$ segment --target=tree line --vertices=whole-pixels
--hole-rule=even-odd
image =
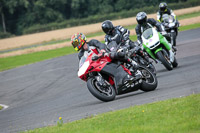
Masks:
[[[154,9],[158,10],[158,6],[161,1],[159,0],[0,0],[0,13],[1,17],[0,26],[0,36],[4,33],[18,35],[24,34],[26,32],[22,32],[26,29],[38,25],[47,25],[53,23],[57,24],[62,23],[66,21],[73,20],[77,21],[83,19],[96,15],[100,17],[114,13],[119,13],[146,7],[146,8],[150,7],[154,7]],[[165,0],[165,2],[170,3],[176,3],[192,1],[199,1],[197,0]]]

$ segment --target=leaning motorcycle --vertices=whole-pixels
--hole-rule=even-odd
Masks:
[[[116,95],[124,94],[130,92],[135,91],[140,89],[144,91],[152,91],[156,89],[157,85],[157,79],[156,77],[150,70],[143,66],[139,66],[134,72],[131,68],[125,68],[125,66],[119,61],[115,61],[113,62],[111,58],[108,56],[104,56],[104,53],[98,53],[96,49],[91,49],[93,50],[85,51],[84,54],[80,60],[79,65],[78,77],[87,82],[87,86],[92,95],[98,99],[105,102],[111,101],[115,99]],[[141,77],[129,85],[125,84],[120,85],[122,82],[124,71],[125,71],[130,75],[134,75],[137,73],[141,73]]]
[[[174,16],[166,14],[165,13],[162,17],[162,25],[164,26],[165,30],[168,34],[170,36],[166,36],[166,39],[173,45],[171,46],[176,46],[176,38],[178,34],[178,29],[179,25],[177,21],[174,17]]]
[[[147,53],[141,49],[139,48],[137,48],[138,47],[140,46],[135,46],[137,47],[135,48],[137,49],[132,49],[128,51],[128,56],[135,61],[140,65],[144,66],[148,68],[150,70],[156,75],[156,69],[152,62],[150,60],[149,62],[149,57]]]
[[[145,50],[154,60],[158,60],[159,61],[164,65],[167,70],[171,70],[174,68],[172,67],[177,67],[178,65],[175,55],[174,57],[174,61],[172,62],[170,61],[169,52],[165,46],[165,45],[161,43],[159,37],[159,33],[155,30],[157,29],[152,28],[148,28],[150,29],[145,30],[142,35],[143,46]],[[174,53],[176,52],[172,49]]]

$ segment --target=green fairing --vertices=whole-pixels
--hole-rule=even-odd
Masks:
[[[147,46],[146,48],[146,46],[143,42],[143,46],[147,53],[154,59],[156,59],[156,58],[152,52]]]
[[[160,43],[164,45],[168,51],[169,49],[170,51],[171,47],[169,43],[164,36],[162,36],[158,31],[159,39],[160,39]],[[158,48],[153,54],[152,51],[147,47],[146,46],[143,42],[143,46],[147,53],[154,59],[156,59],[155,55],[153,55],[162,50],[162,47]]]
[[[154,52],[155,54],[163,49],[162,48],[161,46],[160,48],[159,48]]]
[[[160,41],[160,43],[164,45],[168,51],[169,50],[171,49],[171,48],[169,43],[164,36],[163,36],[158,32],[159,37]]]

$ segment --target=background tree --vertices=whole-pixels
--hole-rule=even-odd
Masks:
[[[28,1],[26,0],[14,0],[16,1],[10,0],[0,0],[0,10],[2,21],[3,31],[6,32],[6,22],[5,13],[6,15],[6,16],[10,14],[12,15],[19,6],[22,6],[27,7],[28,5]]]
[[[68,26],[73,26],[98,22],[100,22],[106,19],[114,19],[128,17],[135,16],[137,12],[142,11],[151,12],[156,12],[158,9],[159,3],[163,1],[159,0],[94,0],[35,0],[0,0],[0,34],[5,33],[11,33],[17,35],[32,33],[50,30],[61,28],[64,28]],[[175,3],[173,9],[188,7],[200,5],[200,0],[165,0],[166,4]],[[187,2],[186,7],[182,2]]]

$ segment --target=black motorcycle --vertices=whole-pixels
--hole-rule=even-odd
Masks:
[[[164,26],[165,30],[168,34],[169,35],[165,36],[168,41],[173,45],[171,46],[176,46],[176,38],[178,34],[178,29],[179,25],[178,21],[171,15],[165,14],[162,16],[162,25]]]
[[[148,68],[152,72],[156,75],[156,69],[152,62],[149,60],[149,58],[148,54],[144,51],[138,46],[137,46],[133,49],[132,49],[128,52],[128,56],[135,61],[141,66],[144,66]]]

